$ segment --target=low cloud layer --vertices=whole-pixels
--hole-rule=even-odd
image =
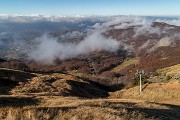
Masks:
[[[175,35],[168,37],[169,36],[163,37],[161,39],[155,40],[156,39],[152,40],[149,40],[143,44],[143,45],[139,47],[139,50],[148,48],[147,51],[148,52],[152,52],[156,50],[161,47],[176,47],[176,43],[177,41],[175,40],[179,40],[180,36],[179,38],[179,35]]]
[[[53,64],[54,60],[58,58],[59,59],[63,60],[64,59],[76,57],[82,55],[87,55],[91,52],[98,51],[103,51],[116,52],[119,48],[119,42],[115,40],[110,38],[106,38],[102,36],[100,31],[96,31],[86,37],[85,39],[78,43],[59,43],[57,42],[57,38],[53,38],[47,35],[47,34],[37,39],[40,43],[36,46],[36,48],[29,53],[29,57],[34,60],[42,62],[46,64]]]
[[[158,47],[170,46],[173,42],[174,41],[169,38],[169,37],[165,37],[161,39],[160,39],[157,44],[157,48]]]
[[[142,46],[137,46],[141,49],[151,49],[148,51],[154,50],[160,47],[167,46],[175,46],[176,40],[177,38],[179,41],[179,34],[175,35],[168,31],[175,31],[176,26],[169,26],[162,28],[154,24],[154,22],[161,22],[173,25],[180,26],[180,19],[177,17],[151,17],[129,16],[89,16],[85,17],[81,16],[74,17],[58,16],[52,16],[32,15],[28,16],[14,15],[0,15],[0,47],[4,50],[4,43],[7,47],[7,49],[12,48],[12,52],[19,53],[28,54],[29,58],[38,61],[43,62],[47,64],[53,64],[54,59],[65,59],[77,57],[82,55],[85,56],[92,52],[97,51],[103,51],[116,52],[122,45],[124,50],[125,49],[130,52],[135,51],[134,43],[132,44],[127,42],[130,38],[133,40],[139,40],[138,37],[143,37],[140,35],[154,36],[152,35],[159,36],[157,39],[153,37],[149,38]],[[114,30],[114,29],[122,31],[122,34],[118,35],[117,36],[118,41],[109,37],[108,39],[101,34],[106,34],[110,30]],[[47,34],[40,36],[45,33],[53,33],[57,31],[63,32],[61,34],[57,33],[58,38],[53,37]],[[133,31],[134,34],[129,34],[128,28]],[[10,35],[4,35],[6,32],[11,35],[13,39],[10,38]],[[7,40],[8,40],[12,40],[8,44]],[[7,39],[5,43],[3,39]],[[13,22],[10,25],[9,22]],[[112,34],[113,38],[115,38]]]
[[[91,16],[93,15],[87,16],[89,15],[85,16],[78,15],[68,16],[55,15],[57,16],[46,15],[32,14],[27,15],[11,14],[0,14],[0,22],[8,22],[23,23],[40,22],[44,21],[49,22],[70,22],[74,23],[84,21],[84,20],[101,21],[101,22],[110,20],[114,17],[102,16]]]
[[[119,42],[111,38],[107,38],[102,35],[104,33],[108,31],[109,29],[126,29],[130,27],[134,26],[134,33],[133,37],[139,37],[137,36],[149,33],[147,34],[157,34],[161,36],[162,32],[166,32],[166,29],[162,31],[159,27],[153,27],[153,23],[156,22],[161,22],[176,23],[172,20],[167,21],[165,20],[155,19],[151,19],[147,17],[127,16],[123,16],[115,18],[107,22],[102,23],[96,23],[95,25],[91,26],[91,29],[88,29],[87,36],[81,41],[77,43],[71,43],[65,42],[59,43],[57,39],[58,38],[53,38],[47,35],[47,34],[37,39],[39,43],[29,54],[29,57],[37,61],[43,62],[47,64],[53,64],[54,60],[57,59],[62,59],[60,60],[67,59],[77,57],[82,55],[85,56],[92,52],[97,51],[104,51],[115,52],[120,48],[120,44],[122,46],[126,46],[123,48],[133,49],[129,44],[129,46],[121,42]],[[160,47],[164,46],[168,46],[172,45],[173,40],[169,37],[165,37],[159,40],[155,40],[153,44],[150,40],[143,44],[139,49],[143,49],[149,46],[150,45],[149,51],[152,51]],[[68,34],[69,37],[72,34]],[[111,28],[111,26],[115,27]],[[169,29],[168,27],[167,30]]]
[[[125,16],[121,18],[117,18],[117,19],[113,21],[108,23],[108,25],[113,25],[114,23],[115,27],[114,25],[114,29],[128,29],[130,27],[134,27],[134,31],[135,33],[133,37],[136,37],[140,35],[146,34],[147,33],[152,34],[156,33],[154,34],[159,34],[161,33],[159,27],[152,27],[154,21],[155,22],[158,20],[149,19],[146,17],[130,16]]]

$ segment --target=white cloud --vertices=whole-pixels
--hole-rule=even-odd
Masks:
[[[58,43],[56,38],[49,37],[48,35],[43,35],[43,36],[39,38],[40,44],[35,47],[37,48],[33,50],[29,53],[29,57],[37,61],[40,61],[46,64],[53,64],[55,59],[65,59],[70,58],[77,57],[81,55],[87,55],[92,52],[97,51],[103,51],[116,52],[119,48],[120,43],[115,40],[110,38],[106,38],[102,36],[100,31],[95,31],[84,39],[84,40],[78,43]]]

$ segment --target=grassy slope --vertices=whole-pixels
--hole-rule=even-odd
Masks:
[[[0,119],[4,119],[8,120],[12,119],[16,120],[21,119],[33,120],[40,119],[60,119],[64,120],[71,119],[88,119],[86,120],[95,119],[113,120],[140,119],[180,119],[180,82],[176,80],[171,80],[170,82],[162,83],[157,83],[147,84],[143,86],[144,90],[140,95],[139,90],[139,86],[128,89],[123,90],[110,93],[109,98],[104,98],[90,99],[86,98],[72,97],[69,93],[70,97],[64,97],[59,93],[55,95],[50,94],[52,88],[52,93],[54,89],[52,86],[54,82],[61,86],[59,88],[70,91],[73,90],[72,87],[76,88],[77,92],[88,94],[86,91],[93,89],[94,93],[97,93],[95,85],[89,85],[90,83],[84,81],[74,75],[68,75],[56,73],[50,75],[39,75],[33,78],[31,82],[29,82],[25,85],[20,86],[13,89],[13,92],[17,93],[17,90],[24,89],[42,89],[45,87],[42,85],[49,85],[50,88],[47,87],[49,94],[34,93],[32,94],[24,93],[26,94],[6,95],[0,95]],[[179,65],[166,69],[162,70],[163,72],[168,71],[167,73],[178,70],[179,69]],[[70,84],[67,82],[70,80],[74,82],[78,81],[78,84]],[[85,88],[81,89],[84,85],[88,85]],[[42,81],[38,83],[39,80]],[[73,86],[77,85],[77,87]]]
[[[175,65],[170,67],[168,67],[157,71],[161,72],[161,74],[165,74],[167,76],[168,75],[172,76],[179,75],[180,77],[180,64]]]
[[[117,92],[111,94],[110,98],[120,98],[133,99],[144,100],[154,102],[159,102],[170,103],[179,104],[180,106],[180,82],[178,81],[172,81],[168,83],[157,83],[147,84],[143,85],[143,89],[144,89],[142,93],[139,92],[139,86],[134,87],[126,90],[117,91]]]
[[[33,103],[37,105],[35,105],[21,106],[21,108],[17,107],[12,107],[5,106],[0,108],[0,119],[13,119],[17,120],[20,119],[24,119],[28,120],[32,119],[36,120],[40,119],[44,119],[46,120],[51,119],[70,120],[70,119],[85,120],[83,119],[90,120],[94,119],[99,120],[103,119],[106,120],[127,120],[127,119],[131,120],[138,119],[136,120],[148,119],[146,120],[155,119],[176,119],[180,118],[179,114],[180,110],[178,106],[165,104],[147,102],[145,101],[126,99],[82,99],[75,97],[71,97],[49,96],[39,96],[37,97],[33,97],[30,99],[37,99],[41,101],[37,101]],[[18,102],[20,102],[25,98],[27,97],[23,96],[23,98],[15,99],[14,103],[18,104]],[[11,99],[11,103],[13,103],[13,99]]]
[[[168,81],[158,83],[154,83],[148,84],[143,85],[143,92],[141,93],[139,93],[139,86],[138,86],[124,90],[117,91],[113,93],[111,93],[110,98],[118,98],[135,99],[144,100],[154,102],[164,102],[168,103],[179,104],[180,106],[180,81],[174,79],[173,75],[180,75],[179,68],[180,70],[180,66],[179,64],[171,67],[170,67],[159,70],[160,74],[163,74],[172,76],[168,83]]]
[[[120,65],[113,69],[114,72],[118,72],[122,70],[126,67],[130,65],[135,64],[135,65],[139,63],[139,58],[131,58],[133,59],[128,59],[126,60]]]

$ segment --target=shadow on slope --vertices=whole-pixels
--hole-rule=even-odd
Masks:
[[[19,84],[15,81],[14,81],[7,79],[0,79],[0,94],[9,94],[9,91],[11,91],[11,89],[15,87],[15,86]]]
[[[0,99],[0,107],[20,107],[33,105],[37,105],[39,101],[38,99],[31,97],[15,97],[7,96],[9,97],[1,96]]]
[[[89,98],[101,98],[108,97],[108,92],[104,90],[99,87],[97,87],[97,86],[90,83],[79,82],[77,81],[67,80],[67,82],[71,87],[71,89],[66,91],[68,91],[68,93],[65,93],[65,95],[74,96]]]
[[[93,85],[105,91],[110,92],[115,92],[115,91],[123,89],[125,87],[124,84],[121,83],[117,84],[109,84],[114,82],[112,81],[114,80],[108,79],[103,79],[96,77],[88,77],[90,78],[77,76],[71,74],[67,74],[75,77],[78,79],[80,79]]]
[[[22,83],[26,82],[31,79],[31,78],[37,76],[35,75],[27,72],[16,70],[8,69],[0,68],[0,94],[9,94],[10,91],[21,82],[24,82]]]

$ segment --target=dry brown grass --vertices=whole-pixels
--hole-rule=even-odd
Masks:
[[[178,114],[174,116],[172,116],[178,112],[180,112],[176,109],[171,106],[161,104],[145,102],[143,101],[134,100],[120,99],[81,99],[74,97],[70,97],[50,96],[38,96],[37,98],[41,100],[41,104],[34,106],[25,106],[20,108],[8,107],[4,107],[0,108],[0,119],[5,120],[40,120],[38,119],[49,120],[53,119],[62,120],[116,120],[135,120],[133,119],[140,120],[144,120],[142,119],[151,120],[165,118],[173,118],[180,117]]]
[[[98,98],[107,93],[92,83],[89,82],[80,77],[83,75],[52,73],[54,74],[44,75],[39,74],[26,83],[18,86],[12,90],[13,95],[0,96],[0,120],[53,120],[51,119],[60,120],[124,120],[132,120],[171,119],[180,119],[180,82],[173,80],[167,83],[158,83],[146,84],[142,87],[145,88],[141,94],[139,92],[139,86],[132,88],[111,93],[109,98]],[[90,96],[97,96],[97,99],[90,99],[89,95]],[[85,99],[84,99],[79,95],[84,95]],[[68,96],[63,96],[65,92]]]
[[[139,86],[134,87],[126,90],[117,91],[113,93],[111,93],[110,98],[119,98],[134,99],[150,101],[155,102],[162,102],[178,104],[180,105],[180,81],[172,79],[168,82],[155,83],[147,84],[143,85],[143,91],[141,94],[139,91]],[[159,70],[157,71],[160,72],[161,74],[170,75],[180,75],[180,66],[178,63],[177,65],[170,67]]]
[[[171,75],[169,76],[179,75],[180,77],[180,64],[179,64],[169,67],[159,70],[159,72],[160,70],[162,74],[166,74],[166,76]]]
[[[40,75],[31,79],[29,82],[20,85],[15,87],[11,92],[13,94],[17,94],[15,95],[22,94],[35,94],[50,95],[69,96],[74,96],[91,98],[104,97],[108,96],[108,92],[104,90],[95,84],[88,82],[90,81],[84,80],[84,79],[77,76],[65,74],[55,73],[47,75]]]
[[[118,72],[122,70],[128,66],[134,64],[135,64],[135,65],[139,63],[139,58],[133,58],[131,59],[125,60],[122,64],[113,69],[114,72]]]
[[[179,104],[180,106],[180,82],[178,81],[172,81],[168,83],[159,83],[147,84],[143,85],[144,90],[143,91],[141,94],[139,91],[139,86],[137,86],[132,88],[126,89],[128,90],[118,91],[116,92],[111,94],[110,98],[120,98],[133,99],[144,100],[154,102],[161,102],[172,103]]]
[[[51,75],[40,75],[31,79],[28,83],[20,85],[21,86],[18,86],[12,90],[13,95],[14,94],[25,93],[43,93],[48,92],[46,93],[59,92],[59,93],[63,92],[61,88],[65,88],[70,89],[70,86],[64,81],[67,80],[75,80],[75,78],[69,75],[59,74],[53,74]],[[59,85],[57,86],[61,87],[57,92],[57,89],[55,87],[55,85]],[[53,85],[50,83],[54,83]],[[54,88],[53,86],[54,84]]]
[[[119,111],[108,108],[109,109],[104,108],[88,107],[80,107],[78,108],[36,108],[24,108],[20,109],[16,108],[17,109],[12,108],[6,109],[0,109],[0,116],[1,120],[53,120],[51,119],[60,120],[125,120],[127,119],[132,120],[136,119],[138,120],[145,119],[149,120],[153,118],[146,118],[144,114],[139,112],[128,112],[126,109],[120,110]]]

